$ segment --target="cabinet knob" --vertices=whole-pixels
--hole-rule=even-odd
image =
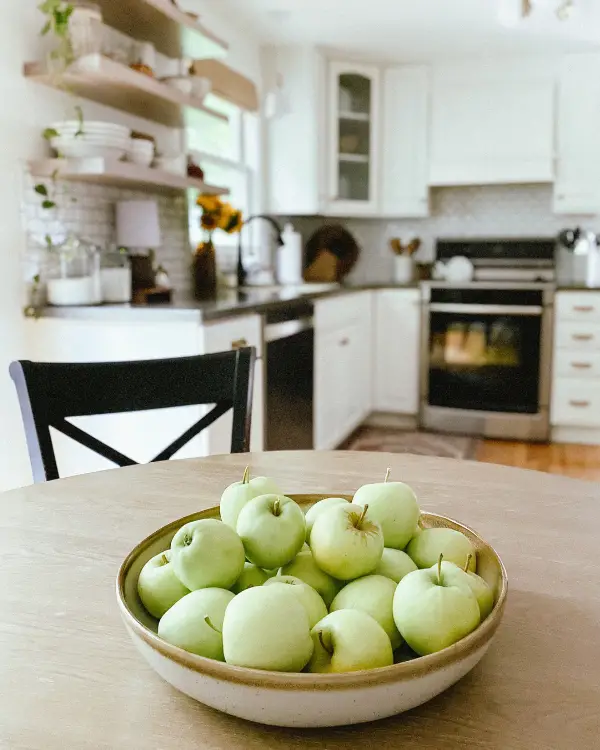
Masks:
[[[346,346],[350,343],[348,338],[344,338],[339,341],[340,346]]]
[[[242,339],[235,340],[231,342],[231,349],[235,350],[248,347],[248,343],[246,339],[244,338],[240,338]]]
[[[581,408],[586,408],[590,406],[590,402],[586,401],[570,400],[570,405],[574,407]]]
[[[580,341],[589,341],[593,339],[594,338],[593,334],[573,334],[572,336],[573,340]]]

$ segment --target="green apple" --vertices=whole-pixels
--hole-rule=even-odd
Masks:
[[[248,501],[256,497],[267,494],[281,494],[275,483],[272,479],[260,476],[252,479],[249,478],[249,467],[246,467],[241,481],[232,484],[226,488],[222,495],[220,503],[220,512],[222,521],[235,530],[239,514],[242,508],[246,505]]]
[[[288,586],[289,590],[296,595],[298,599],[305,608],[309,622],[310,629],[320,620],[327,615],[327,608],[321,596],[310,586],[298,578],[291,576],[279,576],[270,579],[263,585],[268,586]]]
[[[375,574],[384,576],[391,579],[397,583],[408,573],[417,570],[417,566],[409,556],[404,552],[400,550],[388,548],[384,548],[382,559],[374,571]]]
[[[306,534],[306,526],[303,512],[293,500],[284,496],[271,494],[260,496],[249,501],[240,512],[237,523],[237,531],[243,543],[248,560],[261,568],[270,569],[283,566],[291,561],[303,546]]]
[[[249,588],[237,595],[227,608],[223,625],[223,639],[225,659],[227,663],[241,667],[288,672],[298,672],[304,668],[312,656],[313,646],[306,610],[289,586],[281,585]]]
[[[393,665],[393,653],[390,641],[384,630],[370,615],[355,609],[344,609],[327,614],[311,631],[314,647],[313,655],[308,665],[308,671],[315,673],[337,673],[371,669]]]
[[[244,548],[241,539],[229,526],[216,519],[205,519],[185,524],[175,535],[171,544],[171,560],[175,573],[184,585],[191,590],[213,587],[229,589],[239,577],[243,569],[245,560]]]
[[[481,577],[470,571],[461,569],[453,563],[448,561],[443,561],[441,570],[443,578],[449,585],[453,585],[467,587],[473,592],[479,605],[481,618],[482,622],[487,617],[493,608],[494,604],[494,593],[490,587]]]
[[[474,572],[476,568],[476,558],[473,546],[467,537],[459,531],[448,528],[430,528],[424,530],[410,541],[406,551],[419,568],[428,568],[437,564],[440,554],[443,554],[443,559],[454,563],[464,569],[470,554],[469,570]]]
[[[380,524],[383,532],[385,546],[391,548],[402,549],[409,543],[420,515],[420,511],[415,493],[409,486],[401,482],[388,482],[390,469],[388,469],[384,482],[365,485],[358,489],[352,502],[362,507],[369,505],[369,517],[374,521]]]
[[[314,559],[318,566],[328,574],[342,581],[352,580],[372,572],[381,560],[384,546],[383,534],[379,524],[371,520],[367,506],[363,507],[348,503],[336,505],[322,512],[316,519],[312,529],[310,544]]]
[[[188,593],[189,589],[185,587],[177,577],[170,562],[171,551],[168,550],[151,558],[143,567],[138,577],[138,593],[144,607],[153,617],[160,619],[168,609]]]
[[[428,569],[414,571],[403,578],[398,585],[394,596],[393,607],[394,620],[400,633],[410,647],[420,655],[431,654],[450,646],[472,632],[480,623],[480,609],[474,593],[466,585],[454,586],[441,570],[442,554],[437,565]]]
[[[246,562],[240,576],[231,588],[231,591],[237,594],[251,587],[263,585],[271,576],[267,572],[253,564]]]
[[[401,645],[402,639],[394,621],[393,612],[393,600],[397,584],[389,578],[379,575],[368,575],[348,583],[337,595],[330,606],[330,612],[348,609],[357,610],[364,612],[372,617],[384,630],[389,638],[394,650]]]
[[[296,577],[303,581],[317,591],[328,607],[343,584],[320,569],[317,565],[310,549],[304,550],[303,548],[291,562],[281,568],[279,572],[280,575]]]
[[[233,600],[235,594],[220,588],[205,588],[189,593],[181,599],[161,618],[158,628],[158,635],[166,641],[189,652],[209,658],[224,661],[222,632],[224,616],[229,603]]]
[[[315,521],[318,516],[330,507],[349,502],[343,498],[335,497],[330,497],[317,502],[308,510],[305,517],[306,523],[306,538],[308,543],[310,540],[310,534]]]

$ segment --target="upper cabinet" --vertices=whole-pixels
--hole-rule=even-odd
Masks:
[[[597,125],[600,120],[600,57],[597,53],[565,56],[560,69],[558,92],[558,119],[556,173],[554,200],[554,211],[559,214],[595,214],[600,212],[600,173],[597,168],[600,163],[600,132]]]
[[[398,217],[420,217],[429,215],[428,158],[430,73],[426,66],[405,66],[386,69],[384,73],[383,94],[383,128],[381,156],[381,179],[380,213],[385,216]]]
[[[459,64],[436,68],[433,75],[430,180],[430,185],[454,185],[553,182],[554,177],[554,94],[556,71],[553,61],[528,60],[507,60],[479,65]]]
[[[378,211],[378,172],[380,117],[380,75],[379,68],[348,63],[330,62],[328,68],[328,85],[327,89],[328,105],[328,190],[325,209],[328,214],[353,215],[359,214],[372,215]]]

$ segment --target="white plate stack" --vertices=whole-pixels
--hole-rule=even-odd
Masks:
[[[67,158],[87,158],[100,157],[115,160],[121,159],[127,152],[130,147],[131,129],[121,125],[97,121],[86,121],[82,123],[75,120],[55,123],[49,127],[60,134],[50,139],[50,146],[61,155]]]

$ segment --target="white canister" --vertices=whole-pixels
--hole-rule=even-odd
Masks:
[[[289,223],[285,225],[282,235],[283,245],[277,249],[276,268],[277,280],[279,284],[286,285],[297,285],[303,283],[303,255],[302,238],[300,233],[296,232],[292,224]]]
[[[96,291],[96,279],[92,276],[82,276],[82,277],[50,279],[47,284],[47,292],[48,304],[56,306],[69,306],[90,305],[97,304]]]
[[[410,284],[414,279],[414,265],[413,258],[408,255],[399,255],[394,257],[394,281],[396,284],[405,285]]]
[[[102,294],[102,298],[105,303],[125,303],[130,302],[132,290],[132,278],[131,267],[128,265],[123,267],[107,268],[102,268],[100,271]]]

